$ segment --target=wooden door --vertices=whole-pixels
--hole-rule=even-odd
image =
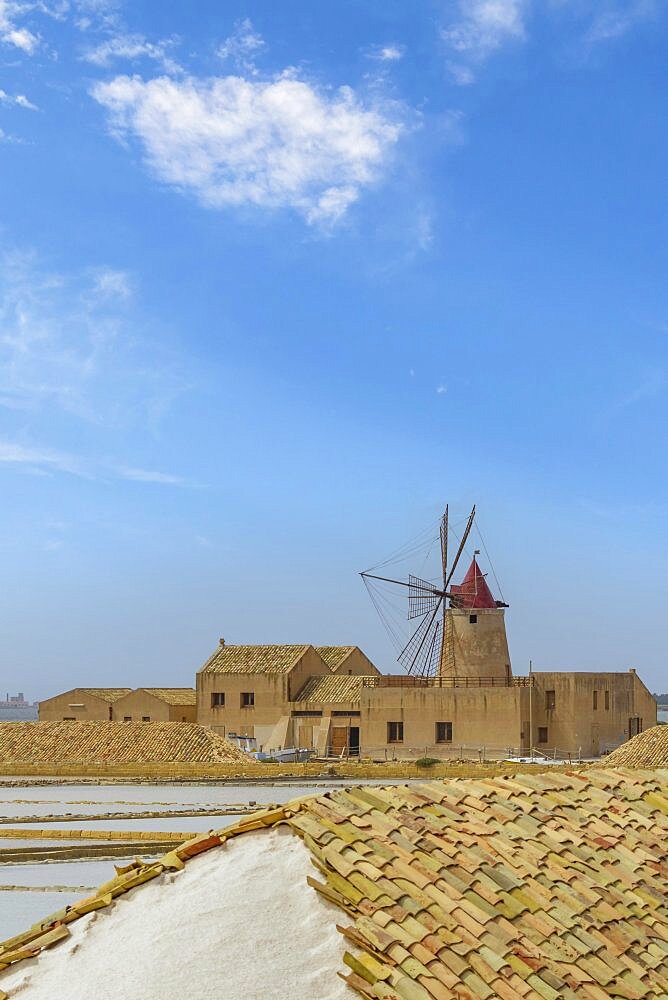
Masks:
[[[331,754],[334,756],[340,756],[346,752],[348,748],[348,727],[342,726],[332,726],[331,747]]]
[[[298,748],[303,749],[310,749],[313,745],[313,725],[299,725]]]

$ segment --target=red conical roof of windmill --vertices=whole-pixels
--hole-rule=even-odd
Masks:
[[[454,596],[451,602],[453,607],[469,609],[493,609],[498,607],[484,576],[481,572],[475,556],[461,584],[450,586],[450,591]]]

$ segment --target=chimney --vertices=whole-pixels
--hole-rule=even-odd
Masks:
[[[220,637],[219,641],[219,645],[221,646],[225,646],[225,641],[224,637]]]

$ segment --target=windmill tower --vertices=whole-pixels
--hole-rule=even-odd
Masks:
[[[419,624],[399,651],[398,660],[412,677],[441,677],[444,683],[464,682],[501,684],[509,682],[512,675],[505,626],[505,602],[496,600],[478,563],[479,550],[475,550],[471,563],[461,583],[452,583],[474,524],[476,509],[472,509],[452,562],[449,567],[449,511],[447,505],[440,523],[440,556],[439,579],[434,582],[409,574],[407,581],[379,575],[367,570],[361,574],[376,608],[392,636],[392,626],[385,614],[381,597],[375,588],[379,585],[393,585],[407,589],[409,620],[420,618]]]

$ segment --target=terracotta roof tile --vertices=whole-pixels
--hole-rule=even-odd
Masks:
[[[668,725],[658,725],[639,734],[617,748],[606,759],[606,767],[615,768],[635,767],[640,768],[655,768],[668,767]]]
[[[196,690],[193,688],[147,688],[145,687],[137,690],[145,692],[172,706],[192,706],[196,705]]]
[[[639,1000],[664,1000],[668,993],[668,867],[665,860],[668,817],[663,807],[668,791],[668,772],[587,770],[476,781],[458,779],[402,787],[338,789],[319,796],[302,798],[270,812],[254,814],[235,826],[189,842],[159,861],[138,867],[134,879],[150,878],[235,835],[279,822],[288,823],[312,851],[317,874],[307,881],[354,922],[341,930],[352,947],[345,957],[348,984],[364,997],[409,1000],[441,1000],[449,997],[515,1000],[607,1000],[610,996]],[[0,947],[0,968],[49,943],[54,917]],[[98,896],[59,913],[65,925],[80,914],[109,903],[113,895],[136,883],[118,878],[100,889]]]
[[[288,674],[310,647],[306,645],[223,645],[218,647],[202,668],[201,673],[219,673]]]

